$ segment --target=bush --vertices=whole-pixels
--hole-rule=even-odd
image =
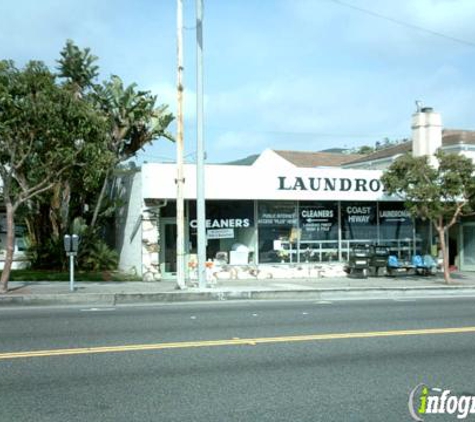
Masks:
[[[96,242],[90,244],[88,249],[82,251],[79,258],[79,267],[84,270],[101,271],[117,270],[119,259],[119,254],[108,246],[103,240],[96,240]]]

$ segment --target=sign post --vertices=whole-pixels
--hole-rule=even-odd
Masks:
[[[79,236],[75,234],[70,235],[66,234],[64,237],[64,248],[67,255],[70,259],[70,291],[74,293],[74,259],[77,254],[78,250],[79,242]]]

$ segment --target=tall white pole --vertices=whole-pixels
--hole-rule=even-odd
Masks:
[[[184,181],[183,158],[184,154],[183,113],[183,93],[184,89],[182,80],[184,67],[183,66],[183,0],[177,0],[177,104],[177,130],[176,143],[177,165],[177,177],[176,181],[177,187],[176,217],[177,227],[176,261],[177,287],[181,289],[186,288],[185,277],[185,231],[184,204]]]
[[[196,29],[197,51],[196,55],[197,59],[197,76],[197,106],[197,164],[196,168],[197,172],[197,232],[198,266],[198,279],[200,288],[206,288],[206,252],[205,201],[204,166],[205,152],[204,147],[203,124],[203,33],[202,29],[203,19],[203,0],[196,0]]]

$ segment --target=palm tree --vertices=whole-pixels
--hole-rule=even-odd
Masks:
[[[168,112],[168,106],[164,105],[156,107],[156,96],[151,95],[149,91],[138,91],[134,83],[125,88],[122,80],[115,75],[101,86],[96,86],[95,97],[96,101],[107,118],[110,126],[109,135],[109,149],[113,154],[115,161],[108,170],[96,205],[91,223],[91,227],[95,226],[102,203],[113,171],[116,166],[132,157],[147,144],[160,137],[164,137],[169,140],[174,141],[173,136],[166,130],[174,118],[172,114]]]
[[[88,48],[82,50],[70,40],[68,40],[59,60],[59,76],[63,77],[76,95],[81,96],[89,94],[96,107],[101,110],[108,124],[107,148],[113,157],[109,166],[103,174],[103,183],[96,202],[90,225],[91,230],[96,225],[113,172],[117,165],[136,155],[137,151],[161,136],[174,142],[173,136],[166,130],[174,118],[165,105],[156,106],[156,96],[151,95],[150,91],[138,91],[136,83],[125,87],[120,77],[114,75],[101,85],[94,83],[100,70],[96,65],[97,57],[91,54]]]
[[[66,79],[66,84],[70,87],[77,97],[81,97],[88,88],[93,88],[95,80],[99,74],[99,68],[95,63],[98,59],[98,57],[91,54],[89,47],[82,50],[71,40],[67,40],[65,47],[60,53],[61,57],[58,62],[59,77]]]

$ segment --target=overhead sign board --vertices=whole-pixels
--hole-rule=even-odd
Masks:
[[[324,200],[367,201],[396,200],[385,196],[380,179],[382,172],[378,170],[361,170],[334,168],[315,168],[279,167],[262,169],[257,166],[208,165],[205,169],[206,200],[220,199],[249,200]],[[172,199],[176,197],[176,166],[172,164],[143,164],[142,169],[142,177],[143,197],[148,198],[167,198]],[[185,199],[196,199],[196,170],[194,165],[185,165]]]

